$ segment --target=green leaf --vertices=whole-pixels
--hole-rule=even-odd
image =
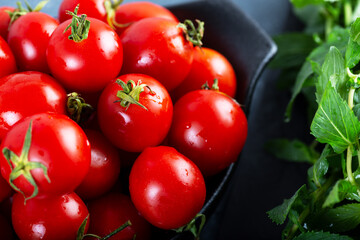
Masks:
[[[357,18],[353,23],[351,26],[350,31],[350,36],[351,40],[352,40],[358,43],[359,45],[360,43],[360,18]]]
[[[285,221],[289,213],[296,201],[301,200],[302,196],[302,195],[306,189],[306,185],[304,185],[300,187],[293,196],[289,199],[285,199],[283,203],[280,205],[267,212],[267,213],[269,217],[273,221],[278,224],[283,224]]]
[[[323,212],[317,219],[317,227],[337,233],[341,232],[345,232],[353,229],[357,227],[360,223],[360,203],[349,204],[340,206],[336,208],[333,208]]]
[[[292,239],[295,240],[334,240],[351,240],[353,239],[347,236],[342,236],[340,235],[327,232],[304,232],[306,233],[302,233],[294,238]]]
[[[326,55],[324,62],[321,69],[321,73],[319,77],[316,85],[317,93],[317,98],[318,102],[319,102],[326,87],[328,82],[331,81],[333,86],[340,92],[339,89],[343,90],[341,95],[346,95],[346,87],[344,91],[344,86],[346,86],[346,77],[345,62],[339,50],[335,46],[331,46],[329,51]]]
[[[360,59],[360,45],[356,42],[350,39],[349,40],[349,41],[345,56],[346,62],[346,66],[351,69],[352,68],[356,66],[359,63]]]
[[[330,154],[331,150],[330,146],[327,144],[324,149],[320,157],[311,168],[308,169],[309,180],[314,182],[317,187],[321,187],[321,186],[325,181],[324,177],[326,173],[327,173],[329,168],[329,164],[327,160],[328,155]]]
[[[342,100],[339,94],[335,90],[330,82],[328,82],[327,86],[320,102],[319,107],[316,113],[310,128],[312,133],[320,143],[329,143],[336,153],[341,153],[350,145],[355,143],[358,137],[360,130],[360,123],[348,106],[346,102]]]
[[[291,141],[287,139],[275,139],[268,141],[265,146],[265,149],[269,152],[276,156],[277,158],[290,161],[293,162],[299,162],[314,163],[314,162],[319,156],[319,155],[315,150],[308,146],[304,143],[296,139]]]
[[[305,6],[310,5],[320,4],[324,2],[324,0],[291,0],[291,3],[296,7],[300,8]]]
[[[282,34],[274,37],[274,41],[278,47],[278,51],[274,59],[270,62],[269,67],[277,68],[281,68],[300,67],[306,59],[306,58],[310,53],[316,46],[316,44],[312,36],[313,35],[301,33],[285,33],[287,34]]]
[[[338,203],[339,203],[344,200],[347,196],[348,194],[352,194],[357,193],[357,188],[349,182],[345,180],[338,180],[331,190],[328,195],[322,207],[331,207]]]

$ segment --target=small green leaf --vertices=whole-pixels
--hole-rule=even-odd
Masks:
[[[357,227],[360,223],[360,203],[349,204],[340,206],[336,208],[329,209],[325,211],[316,219],[317,227],[333,232],[339,233],[348,231],[353,229]]]
[[[299,140],[296,139],[291,141],[287,139],[275,139],[267,142],[265,146],[265,149],[269,152],[276,156],[277,158],[294,162],[299,162],[314,163],[314,162],[319,156],[319,155],[316,151]]]
[[[360,18],[357,18],[353,23],[351,26],[350,31],[350,36],[351,40],[352,40],[358,43],[359,45],[360,43]]]
[[[340,95],[335,90],[330,81],[328,83],[310,128],[311,128],[311,132],[320,143],[329,143],[336,153],[341,153],[350,145],[354,144],[358,138],[360,130],[360,123],[345,101],[341,99]]]
[[[305,190],[306,192],[306,185],[304,185],[300,187],[293,196],[289,199],[285,199],[283,203],[280,205],[267,212],[268,215],[271,220],[278,224],[283,224],[285,221],[290,211],[297,200],[301,200],[302,195]]]
[[[331,207],[338,203],[339,203],[345,199],[347,195],[351,193],[352,194],[357,193],[357,188],[349,182],[345,180],[338,180],[331,190],[328,195],[322,207]]]
[[[327,158],[331,151],[330,152],[331,149],[329,145],[327,144],[324,149],[320,157],[311,168],[308,169],[309,180],[314,182],[317,187],[321,187],[321,186],[325,181],[324,177],[327,172],[329,168],[329,164],[327,160]]]
[[[342,236],[340,235],[327,232],[304,232],[306,233],[302,233],[294,238],[292,239],[295,240],[334,240],[351,240],[353,239],[347,236]]]
[[[349,40],[349,41],[345,56],[346,62],[346,66],[351,69],[352,68],[356,66],[359,63],[360,59],[360,45],[356,42],[350,39]]]
[[[88,214],[85,219],[83,221],[79,228],[78,228],[76,240],[83,240],[85,233],[86,226],[88,222],[89,216]]]

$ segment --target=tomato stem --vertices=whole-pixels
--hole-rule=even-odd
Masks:
[[[16,2],[17,8],[13,11],[7,11],[8,15],[9,13],[10,19],[9,28],[15,20],[24,15],[25,15],[30,12],[37,12],[41,10],[49,1],[50,0],[45,0],[41,1],[36,5],[34,9],[31,6],[26,0],[24,0],[25,6],[26,4],[27,9],[23,7],[20,1]]]
[[[31,145],[32,131],[32,122],[31,120],[26,133],[20,157],[16,155],[16,154],[6,147],[1,150],[10,167],[11,171],[9,178],[9,183],[11,187],[15,190],[19,192],[23,195],[25,199],[25,203],[29,199],[36,197],[38,193],[38,187],[30,171],[33,169],[39,168],[43,170],[45,178],[49,183],[51,182],[48,175],[48,170],[46,166],[39,162],[28,162],[28,156],[30,149]],[[23,175],[26,179],[34,188],[32,195],[30,197],[26,197],[24,192],[23,192],[14,184],[14,180]]]
[[[195,238],[195,240],[197,240],[200,238],[200,234],[204,226],[206,221],[206,217],[204,214],[198,213],[189,223],[184,226],[177,229],[173,229],[178,233],[184,232],[186,231],[190,231],[193,235]],[[198,228],[197,227],[196,223],[199,218],[200,220],[200,224]]]
[[[218,80],[219,79],[215,78],[211,87],[211,89],[207,81],[201,86],[201,89],[208,90],[210,90],[219,91]]]
[[[112,27],[114,30],[116,26],[118,28],[123,28],[127,27],[132,23],[123,24],[117,23],[115,18],[116,14],[116,10],[119,5],[122,4],[123,0],[105,0],[104,3],[105,8],[107,15],[107,22],[111,28]]]
[[[66,13],[72,16],[72,20],[70,24],[68,25],[64,31],[64,34],[70,27],[71,29],[71,33],[68,38],[76,42],[80,42],[88,38],[88,34],[90,29],[90,21],[86,19],[88,15],[84,14],[83,14],[79,16],[77,15],[79,7],[79,5],[77,5],[74,10],[74,12],[68,11]]]
[[[197,22],[198,27],[196,28],[194,24],[191,20],[188,19],[183,22],[185,23],[179,23],[178,25],[183,31],[187,40],[192,43],[193,43],[193,45],[201,47],[203,45],[202,40],[202,39],[204,35],[204,22],[196,19],[195,21]]]
[[[90,104],[86,103],[84,99],[78,93],[74,92],[67,94],[67,111],[69,115],[70,118],[79,124],[85,122],[90,118],[94,111],[94,109]]]

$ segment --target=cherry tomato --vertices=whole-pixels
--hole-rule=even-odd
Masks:
[[[80,198],[74,193],[69,193],[59,196],[57,195],[44,198],[33,198],[24,202],[24,197],[18,193],[14,195],[12,211],[12,222],[16,233],[21,240],[76,240],[77,232],[82,223],[89,214],[86,206]],[[89,228],[87,224],[86,229]]]
[[[87,136],[91,146],[91,164],[88,173],[85,178],[80,185],[76,190],[76,193],[84,199],[88,199],[98,197],[109,191],[115,183],[119,176],[120,170],[120,160],[118,152],[111,144],[100,132],[92,130],[86,129],[85,132]]]
[[[10,16],[8,12],[7,11],[13,12],[15,9],[15,8],[8,6],[2,6],[4,7],[0,7],[0,35],[3,39],[7,40],[9,26],[10,20]]]
[[[193,59],[193,44],[185,39],[183,30],[179,27],[177,22],[171,20],[160,18],[145,18],[134,23],[128,28],[120,36],[124,51],[124,63],[121,73],[142,73],[153,77],[163,84],[169,92],[180,84],[186,77],[190,70]]]
[[[9,46],[5,40],[1,37],[0,38],[0,78],[16,72],[17,72],[17,68],[15,58]]]
[[[158,145],[163,141],[167,134],[171,124],[173,108],[171,99],[164,86],[152,77],[140,74],[129,74],[118,77],[127,85],[133,81],[133,85],[130,95],[138,91],[140,92],[138,101],[142,106],[135,104],[130,104],[127,106],[122,106],[118,96],[119,92],[124,90],[120,84],[115,81],[107,85],[99,99],[98,106],[98,121],[103,133],[114,145],[123,150],[131,152],[139,152],[149,146],[154,146]]]
[[[29,72],[16,73],[2,78],[0,80],[0,143],[8,130],[18,121],[23,118],[34,114],[48,111],[62,114],[66,114],[66,92],[56,80],[46,74],[38,72],[29,71]]]
[[[49,68],[46,59],[46,49],[51,35],[58,25],[57,20],[49,15],[41,12],[30,12],[16,19],[10,27],[7,41],[15,56],[16,61],[20,70],[24,71],[31,70],[49,73]]]
[[[132,225],[127,227],[110,238],[113,240],[132,240],[136,233],[136,240],[143,240],[150,239],[150,224],[141,217],[131,201],[129,196],[118,193],[112,193],[91,201],[88,205],[88,207],[91,217],[90,226],[88,232],[103,237],[109,234],[129,220]]]
[[[172,12],[160,5],[150,2],[144,1],[135,2],[125,3],[117,7],[115,14],[115,21],[114,26],[115,24],[116,31],[120,36],[125,29],[131,24],[135,22],[145,18],[156,17],[168,19],[173,21],[178,22],[178,20]]]
[[[244,145],[247,135],[247,119],[239,104],[225,94],[212,90],[198,90],[189,93],[178,100],[174,107],[174,118],[171,129],[169,133],[169,143],[173,146],[180,152],[195,162],[205,176],[213,175],[219,172],[237,160],[237,158]]]
[[[2,240],[14,240],[15,238],[13,233],[12,226],[8,220],[1,214],[0,215],[0,235]]]
[[[180,97],[184,95],[188,92],[195,90],[200,90],[203,84],[207,82],[209,86],[213,85],[215,79],[219,80],[218,81],[219,90],[225,93],[231,97],[235,97],[237,86],[237,82],[235,73],[233,68],[229,61],[220,53],[212,49],[204,47],[200,48],[195,46],[194,51],[194,58],[191,69],[189,73],[185,79],[171,94],[175,99],[179,99]]]
[[[79,6],[79,10],[78,14],[81,15],[81,14],[85,14],[89,17],[95,18],[100,20],[104,22],[107,22],[107,13],[104,4],[105,0],[63,0],[60,5],[58,10],[58,14],[60,22],[63,22],[69,19],[71,19],[71,16],[66,12],[69,11],[73,12],[75,8],[78,4]]]
[[[16,191],[24,193],[27,198],[31,198],[35,196],[47,196],[63,194],[74,190],[84,179],[89,169],[91,158],[91,152],[90,145],[86,136],[82,129],[73,121],[65,115],[52,113],[39,113],[21,120],[8,131],[0,146],[1,151],[0,157],[1,173],[8,182],[13,184],[12,186]]]
[[[158,147],[150,147],[145,149],[136,160],[130,172],[129,183],[130,196],[135,206],[143,217],[152,224],[157,227],[164,229],[173,229],[178,228],[188,223],[201,209],[204,203],[206,192],[204,179],[198,167],[190,160],[171,147],[160,146]]]
[[[78,42],[68,39],[71,32],[71,27],[64,34],[64,30],[71,23],[71,19],[60,24],[51,37],[49,43],[47,50],[47,60],[53,76],[66,88],[72,91],[89,92],[94,92],[102,90],[106,84],[115,78],[119,73],[122,65],[123,57],[122,46],[118,35],[108,25],[101,21],[93,18],[87,18],[90,22],[90,27],[88,37]]]

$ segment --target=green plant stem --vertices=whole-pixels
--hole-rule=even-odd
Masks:
[[[352,170],[352,145],[350,145],[349,147],[348,145],[347,152],[346,165],[346,169],[348,177],[349,180],[352,185],[356,185],[356,184]]]
[[[351,2],[352,1],[348,0],[346,2],[345,0],[344,7],[344,23],[345,27],[349,26],[351,24],[352,20],[352,7]]]
[[[353,101],[355,92],[355,88],[353,87],[351,87],[349,91],[348,98],[348,105],[350,109],[353,109],[354,105]]]

